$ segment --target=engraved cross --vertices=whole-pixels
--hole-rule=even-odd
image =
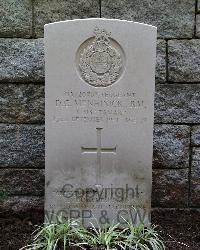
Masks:
[[[101,185],[101,167],[102,169],[101,162],[101,155],[104,153],[109,153],[116,154],[116,145],[115,147],[107,148],[102,147],[101,136],[101,130],[102,132],[103,128],[96,128],[97,138],[97,147],[90,147],[92,148],[86,147],[81,147],[82,151],[82,153],[96,153],[97,157],[97,166],[96,179],[97,185]]]

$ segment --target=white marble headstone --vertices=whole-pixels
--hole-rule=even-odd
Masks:
[[[153,128],[156,43],[156,28],[152,26],[126,21],[103,19],[85,19],[59,22],[45,25],[46,87],[46,174],[45,209],[47,214],[62,215],[73,218],[80,218],[86,227],[94,216],[100,224],[109,223],[125,223],[124,219],[137,223],[143,221],[147,224],[150,220],[152,173]]]

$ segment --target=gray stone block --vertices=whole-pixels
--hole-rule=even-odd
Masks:
[[[200,146],[200,125],[196,125],[198,126],[194,126],[192,127],[191,136],[191,142],[193,146]]]
[[[14,196],[12,197],[8,197],[4,199],[1,200],[0,205],[0,213],[7,213],[5,212],[11,213],[11,212],[19,214],[24,213],[31,213],[31,214],[36,211],[40,211],[42,212],[44,208],[44,200],[42,197],[28,196]]]
[[[121,0],[117,1],[109,0],[102,0],[102,17],[123,19],[135,21],[153,25],[158,27],[158,31],[159,37],[166,38],[185,38],[192,37],[194,32],[195,1],[196,0],[164,0],[137,0],[133,1],[127,0]]]
[[[32,1],[30,0],[1,0],[0,7],[0,37],[22,37],[27,38],[31,37],[32,33]]]
[[[43,39],[37,39],[33,40],[29,39],[6,39],[0,38],[0,61],[1,65],[0,70],[0,82],[39,82],[44,81],[44,52]]]
[[[199,95],[200,91],[200,84],[159,84],[156,86],[155,105],[155,122],[158,123],[200,123],[200,99]]]
[[[196,37],[200,38],[200,14],[196,16]]]
[[[191,206],[196,207],[200,207],[200,148],[193,148],[192,160],[191,175],[191,198],[190,203],[191,201]]]
[[[34,3],[34,32],[36,37],[43,37],[44,29],[44,25],[53,22],[59,21],[63,21],[69,19],[91,18],[92,17],[100,17],[100,11],[99,0],[67,0],[69,1],[61,0],[60,1],[54,0],[49,1],[47,0],[35,0]]]
[[[189,166],[189,157],[190,135],[190,128],[189,126],[179,125],[155,125],[154,130],[154,154],[153,167],[156,168],[165,168],[163,169],[172,168],[188,168]]]
[[[1,84],[0,89],[0,107],[1,105],[0,114],[0,122],[3,123],[39,123],[44,121],[44,85],[26,84]]]
[[[199,82],[200,80],[200,40],[196,39],[191,39],[193,40],[172,40],[168,42],[168,49],[169,69],[168,67],[169,73],[169,80],[173,82]]]
[[[172,169],[168,170],[155,169],[154,171],[153,169],[153,182],[152,201],[152,205],[155,207],[187,207],[188,203],[188,169],[182,169],[176,170]]]
[[[0,147],[0,167],[9,167],[16,168],[14,167],[23,168],[44,168],[44,126],[40,125],[22,125],[4,124],[0,124],[0,136],[1,140]]]
[[[35,195],[35,196],[44,194],[44,170],[24,169],[0,169],[0,189],[1,193],[5,193],[5,195]]]
[[[157,43],[157,57],[156,64],[157,62],[156,69],[156,82],[160,83],[165,82],[166,82],[166,44],[165,40],[158,40]]]

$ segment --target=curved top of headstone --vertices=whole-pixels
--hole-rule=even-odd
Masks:
[[[99,18],[87,18],[85,19],[76,19],[60,21],[46,24],[45,23],[44,27],[48,27],[49,26],[62,24],[71,23],[88,22],[116,22],[114,23],[118,22],[126,24],[131,24],[138,25],[151,28],[157,30],[157,27],[149,24],[141,23],[128,20],[115,19]]]
[[[75,55],[75,63],[78,75],[84,82],[94,87],[107,87],[118,81],[122,76],[126,68],[126,52],[130,46],[130,39],[127,39],[127,34],[129,34],[136,39],[133,44],[137,44],[141,47],[143,43],[148,42],[150,45],[156,39],[157,28],[151,25],[131,21],[115,19],[93,18],[87,19],[78,19],[62,21],[48,24],[45,25],[44,40],[46,41],[47,37],[51,40],[59,39],[60,44],[65,43],[65,46],[70,46],[70,53],[69,57],[73,58]],[[134,51],[137,46],[133,46]]]

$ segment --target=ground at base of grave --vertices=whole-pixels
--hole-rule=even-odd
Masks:
[[[158,230],[163,238],[166,246],[166,250],[200,250],[200,211],[182,211],[172,210],[167,212],[165,211],[154,210],[152,217],[152,222],[158,226]],[[30,212],[29,214],[23,215],[10,215],[0,216],[0,250],[17,250],[23,246],[29,243],[31,235],[35,228],[36,224],[42,223],[43,216],[42,212],[36,214]]]

